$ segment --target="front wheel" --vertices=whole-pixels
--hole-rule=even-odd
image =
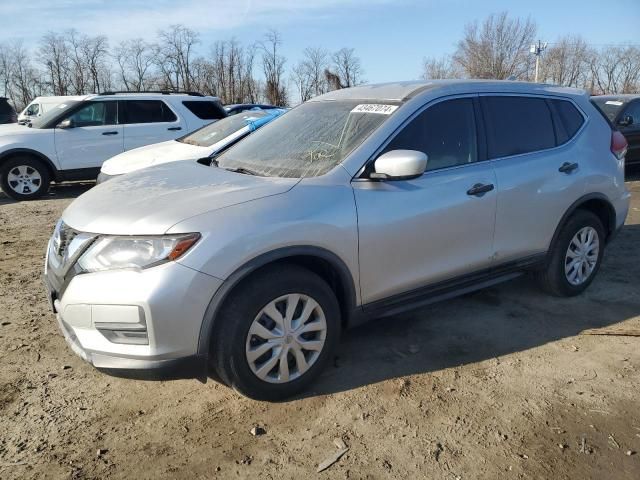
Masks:
[[[600,266],[603,256],[605,244],[605,231],[601,221],[595,214],[585,210],[577,210],[569,219],[562,228],[555,243],[552,247],[549,260],[545,268],[538,275],[538,280],[545,291],[557,296],[573,296],[582,293],[592,282]]]
[[[4,193],[13,199],[18,201],[35,199],[46,193],[49,189],[50,179],[49,171],[43,162],[37,159],[29,157],[17,157],[4,162],[0,168],[0,185]]]
[[[225,303],[216,321],[212,346],[212,356],[216,372],[222,380],[244,395],[254,399],[275,401],[289,397],[304,389],[319,375],[337,347],[340,333],[340,310],[334,293],[324,280],[312,272],[293,265],[265,269],[242,283]]]

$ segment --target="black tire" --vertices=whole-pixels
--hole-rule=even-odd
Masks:
[[[222,381],[247,397],[258,400],[276,401],[285,399],[303,390],[319,375],[333,355],[339,342],[341,324],[339,307],[335,294],[323,279],[309,270],[293,265],[279,265],[259,271],[240,284],[230,295],[216,318],[211,345],[212,366]],[[323,347],[315,361],[305,373],[286,383],[270,383],[261,379],[252,371],[246,356],[245,348],[250,327],[261,310],[272,301],[284,295],[297,293],[312,297],[320,306],[326,319],[326,334]]]
[[[580,294],[589,286],[595,277],[600,267],[604,252],[606,237],[605,230],[601,221],[596,215],[589,211],[578,209],[566,222],[562,227],[556,240],[552,246],[545,268],[537,273],[537,280],[544,291],[553,295],[561,297],[568,297]],[[578,285],[571,284],[565,273],[565,263],[568,249],[571,241],[578,232],[585,227],[592,227],[597,233],[599,245],[599,249],[595,266],[593,270],[586,280]]]
[[[50,175],[49,170],[42,160],[27,156],[20,156],[9,159],[0,166],[0,186],[5,194],[11,198],[19,201],[36,199],[48,192],[50,184]],[[39,177],[38,184],[38,188],[29,192],[29,186],[25,185],[24,192],[20,191],[20,183],[11,182],[9,177],[11,172],[21,167],[25,167],[26,173],[32,175],[36,172]]]

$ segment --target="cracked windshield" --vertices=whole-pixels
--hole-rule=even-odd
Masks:
[[[218,158],[218,163],[220,167],[247,172],[258,175],[301,178],[323,175],[343,160],[356,147],[380,125],[384,122],[397,107],[396,105],[372,105],[355,101],[344,101],[308,102],[292,110],[279,119],[261,129]]]

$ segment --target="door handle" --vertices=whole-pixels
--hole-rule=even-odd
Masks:
[[[167,129],[167,130],[172,131],[178,131],[182,129],[182,127],[170,127],[168,128]]]
[[[575,163],[565,162],[559,167],[558,171],[564,173],[569,174],[578,168],[578,163]]]
[[[491,184],[484,184],[478,183],[474,185],[466,192],[468,194],[467,195],[480,197],[484,195],[484,194],[493,190],[495,185]]]
[[[118,133],[118,131],[110,131],[106,132],[103,132],[102,135],[117,135]]]

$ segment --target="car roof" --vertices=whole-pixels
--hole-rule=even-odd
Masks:
[[[359,86],[332,91],[314,98],[310,101],[347,100],[404,101],[426,91],[449,90],[453,92],[492,92],[535,93],[560,93],[566,95],[576,95],[583,96],[587,94],[584,90],[553,85],[505,80],[469,80],[449,79],[447,80],[433,80],[394,82]]]
[[[640,98],[640,94],[611,94],[609,95],[605,95],[591,96],[592,100],[617,101],[624,102],[622,103],[627,103],[637,98]]]
[[[108,92],[104,93],[87,95],[83,100],[88,100],[98,98],[165,98],[173,98],[177,97],[190,100],[191,101],[213,101],[211,100],[219,101],[219,98],[214,96],[197,95],[186,93],[175,93],[169,92],[165,93],[153,92]]]

